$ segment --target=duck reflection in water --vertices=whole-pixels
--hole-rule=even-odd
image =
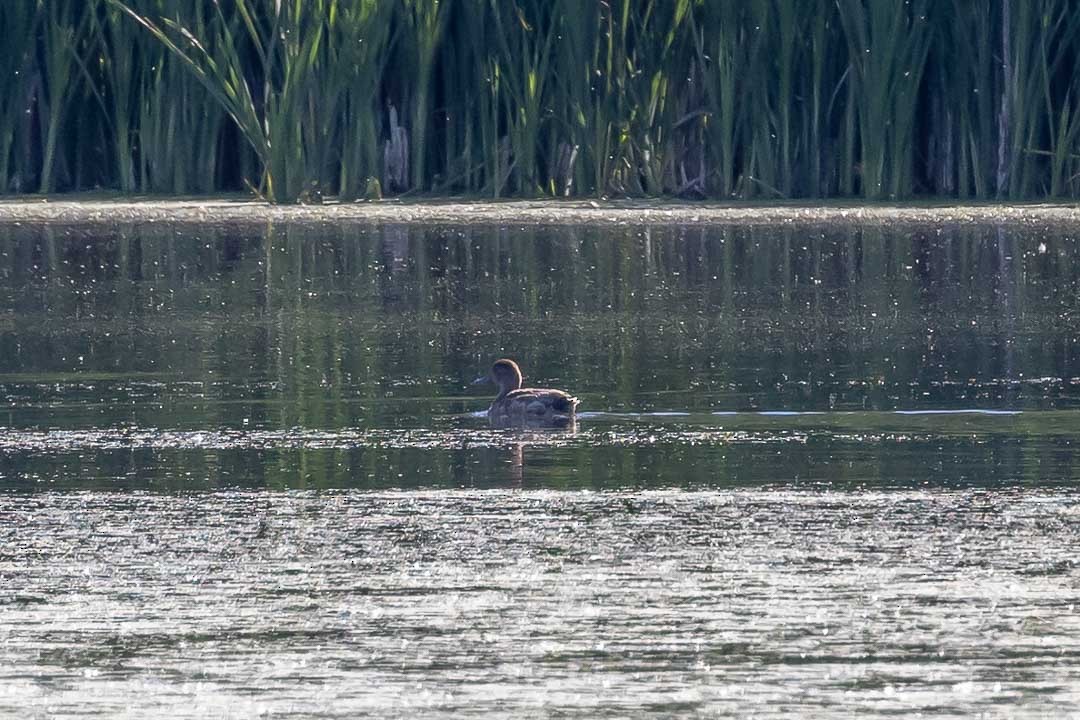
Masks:
[[[513,360],[499,359],[493,364],[489,376],[478,378],[474,384],[490,381],[498,387],[498,394],[487,411],[488,422],[495,428],[574,428],[576,423],[576,408],[580,400],[561,390],[541,388],[522,388],[522,375],[519,367]]]

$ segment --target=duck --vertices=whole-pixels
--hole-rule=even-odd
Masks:
[[[563,428],[573,426],[576,420],[576,410],[579,400],[562,390],[542,388],[522,388],[522,372],[515,361],[503,358],[494,362],[488,375],[477,379],[476,383],[493,382],[500,390],[487,411],[488,422],[495,427],[540,427]]]

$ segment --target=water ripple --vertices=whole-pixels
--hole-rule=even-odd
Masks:
[[[0,716],[162,717],[359,716],[511,717],[572,714],[600,717],[727,714],[783,719],[793,712],[850,717],[998,715],[1030,717],[1067,716],[1080,705],[1080,617],[1076,611],[1078,506],[1072,490],[809,492],[773,490],[602,492],[506,491],[111,493],[0,494]]]
[[[688,445],[807,442],[808,433],[793,431],[758,432],[714,429],[631,428],[614,430],[592,429],[573,432],[534,430],[529,431],[478,429],[435,430],[431,429],[309,430],[190,430],[147,429],[31,430],[0,429],[0,450],[11,452],[66,452],[82,450],[163,449],[232,450],[288,449],[328,450],[362,448],[405,449],[460,449],[502,447],[523,443],[544,447],[647,446],[659,444],[677,444]]]

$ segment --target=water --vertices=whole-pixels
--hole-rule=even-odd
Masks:
[[[124,717],[589,716],[751,715],[1047,717],[1080,712],[1080,571],[1077,567],[1080,404],[1080,246],[1065,229],[1037,233],[978,226],[868,228],[778,227],[472,228],[345,225],[232,229],[210,226],[30,227],[0,226],[0,716]],[[504,354],[518,359],[531,383],[568,388],[583,399],[577,432],[490,430],[480,413],[488,399],[468,382]]]

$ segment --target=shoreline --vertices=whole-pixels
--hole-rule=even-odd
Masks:
[[[784,224],[799,225],[863,225],[867,226],[969,224],[1035,227],[1080,226],[1080,206],[1066,203],[885,204],[760,202],[727,203],[656,200],[532,200],[484,201],[436,199],[367,201],[343,203],[332,201],[317,205],[273,205],[250,199],[196,198],[174,199],[62,199],[27,197],[0,200],[0,224],[128,225],[133,224],[319,224],[330,223],[516,225],[604,225],[608,226],[729,224],[742,225]]]

